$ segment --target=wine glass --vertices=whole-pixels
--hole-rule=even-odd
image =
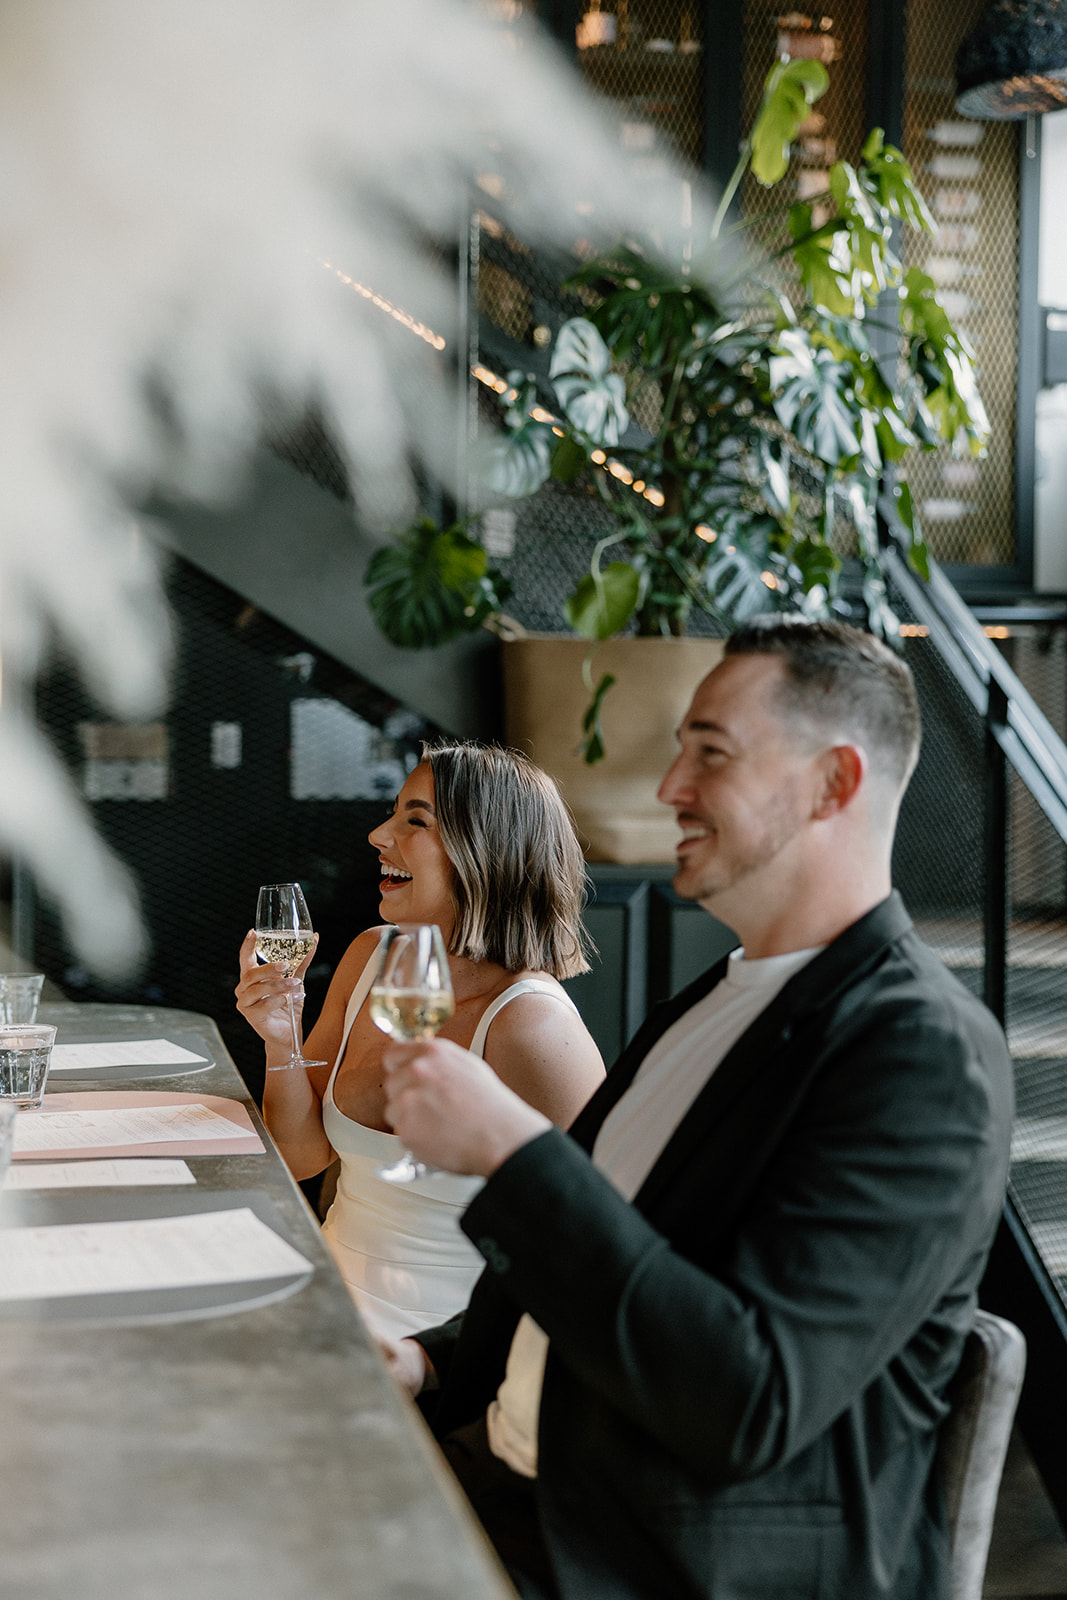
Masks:
[[[255,924],[257,958],[263,963],[272,963],[281,966],[286,976],[292,976],[314,946],[313,927],[299,883],[263,885],[259,891]],[[280,1070],[324,1066],[325,1062],[308,1060],[303,1055],[291,990],[286,992],[286,1000],[292,1036],[291,1059],[267,1070]]]
[[[429,1039],[453,1013],[455,1003],[444,942],[438,926],[426,924],[400,924],[386,930],[380,966],[369,995],[368,1012],[378,1028],[395,1039]],[[405,1183],[436,1174],[441,1170],[420,1162],[406,1151],[396,1162],[376,1168],[376,1176],[389,1183]]]

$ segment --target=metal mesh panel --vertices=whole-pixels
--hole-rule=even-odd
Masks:
[[[906,659],[914,674],[922,708],[924,734],[920,760],[903,803],[894,856],[894,878],[923,937],[973,993],[982,994],[985,953],[983,922],[983,764],[984,730],[980,716],[946,669],[933,644],[925,637],[912,637],[907,640]]]
[[[1017,775],[1010,786],[1010,917],[1008,950],[1007,1029],[1016,1071],[1017,1121],[1013,1145],[1012,1192],[1039,1251],[1067,1297],[1067,1075],[1067,1016],[1063,1005],[1067,984],[1067,847]],[[999,646],[1061,738],[1067,733],[1067,631],[1061,625],[1025,624],[997,630]]]
[[[1063,1006],[1067,974],[1067,848],[1016,776],[1011,789],[1011,914],[1008,955],[1007,1031],[1015,1067],[1018,1117],[1013,1141],[1012,1192],[1037,1248],[1067,1299],[1067,1020]]]
[[[254,1087],[261,1082],[263,1049],[233,1008],[238,946],[252,921],[260,882],[300,880],[320,936],[319,954],[307,981],[310,1015],[316,1015],[331,971],[355,933],[377,920],[377,860],[366,839],[417,756],[420,738],[437,732],[399,704],[189,565],[177,561],[168,586],[181,640],[170,711],[156,731],[106,723],[68,672],[56,666],[39,685],[38,715],[91,805],[97,827],[134,873],[153,946],[144,972],[118,989],[99,986],[74,962],[52,908],[38,906],[34,960],[74,998],[166,1004],[202,1011],[214,1016],[239,1067]]]
[[[575,8],[579,66],[588,83],[618,109],[621,146],[637,164],[650,173],[667,177],[669,159],[701,163],[703,140],[701,63],[705,8],[690,0],[592,0]]]
[[[953,460],[945,448],[909,463],[907,473],[929,546],[938,560],[949,563],[1011,565],[1015,559],[1014,492],[1015,387],[1017,359],[1018,125],[962,121],[955,112],[954,58],[959,44],[982,10],[983,0],[908,0],[907,75],[904,108],[904,152],[933,208],[941,230],[934,240],[907,231],[904,240],[905,262],[927,270],[940,287],[943,303],[975,347],[979,383],[993,429],[987,459],[979,463]]]
[[[1028,624],[1013,623],[1010,627],[994,627],[987,630],[996,641],[1010,664],[1060,737],[1067,740],[1067,626],[1053,621]]]
[[[1014,1066],[1017,1109],[1010,1188],[1033,1241],[1067,1303],[1067,1013],[1067,847],[1019,776],[1009,773],[1007,861],[1008,905],[1005,1025]],[[983,995],[986,952],[982,909],[986,858],[984,822],[984,721],[946,668],[931,640],[921,634],[907,639],[906,654],[916,678],[923,713],[924,739],[921,761],[904,801],[894,860],[894,876],[925,939],[973,994]],[[1039,624],[993,630],[1001,649],[1061,736],[1067,729],[1067,631]],[[890,597],[908,627],[917,623],[898,592]]]

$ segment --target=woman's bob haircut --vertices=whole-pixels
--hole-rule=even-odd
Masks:
[[[518,751],[462,741],[423,745],[422,760],[432,771],[437,829],[453,869],[453,895],[456,913],[452,952],[475,961],[490,961],[510,972],[540,969],[561,980],[588,971],[590,944],[580,921],[585,894],[585,865],[571,819],[552,779]]]

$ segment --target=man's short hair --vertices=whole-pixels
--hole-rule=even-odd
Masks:
[[[840,622],[810,620],[801,616],[770,614],[752,619],[728,637],[726,655],[766,655],[781,659],[784,669],[779,701],[784,718],[801,718],[863,747],[875,771],[903,791],[918,760],[921,731],[919,707],[912,674],[902,659],[876,637]]]

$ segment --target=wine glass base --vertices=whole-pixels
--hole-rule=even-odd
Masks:
[[[443,1169],[419,1161],[408,1151],[394,1162],[375,1168],[375,1176],[382,1181],[393,1184],[402,1184],[442,1175]]]
[[[300,1057],[293,1057],[288,1062],[268,1066],[266,1071],[294,1070],[325,1066],[329,1064],[325,1061],[311,1060]]]

